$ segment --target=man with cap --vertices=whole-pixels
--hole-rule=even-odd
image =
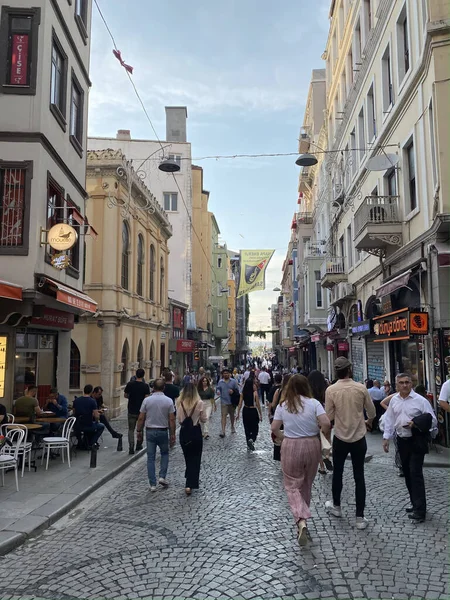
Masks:
[[[222,377],[217,385],[216,390],[220,395],[221,401],[221,420],[222,430],[220,434],[221,439],[225,437],[225,432],[227,419],[227,415],[230,415],[231,429],[231,433],[236,433],[235,428],[235,412],[238,402],[233,404],[232,398],[235,394],[240,395],[237,381],[231,377],[231,371],[227,368],[222,369]]]
[[[341,506],[341,498],[343,474],[346,457],[350,454],[352,462],[355,485],[356,513],[356,529],[365,529],[369,523],[364,517],[366,491],[364,475],[364,461],[367,450],[366,433],[376,415],[376,410],[367,389],[363,384],[352,381],[352,364],[346,357],[338,357],[334,365],[337,379],[336,383],[328,387],[325,393],[325,408],[330,421],[334,421],[333,456],[333,462],[334,466],[332,484],[332,490],[333,500],[325,503],[326,510],[335,517],[342,517]],[[368,414],[365,421],[364,411]]]

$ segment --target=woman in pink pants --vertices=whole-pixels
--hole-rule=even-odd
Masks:
[[[321,455],[321,448],[319,435],[320,429],[329,440],[331,425],[320,402],[312,397],[312,393],[307,379],[303,376],[298,374],[292,376],[282,394],[281,403],[277,406],[272,424],[272,431],[276,437],[280,432],[281,424],[284,428],[284,437],[281,448],[281,463],[284,479],[284,484],[290,506],[297,525],[297,537],[299,545],[306,546],[309,535],[306,524],[306,520],[311,517],[310,506],[312,484],[316,475]]]

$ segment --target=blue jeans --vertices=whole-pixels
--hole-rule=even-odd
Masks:
[[[159,447],[161,454],[161,459],[159,477],[165,479],[167,474],[169,459],[169,444],[168,429],[146,429],[147,453],[147,465],[149,482],[151,486],[156,486],[156,473],[155,466],[156,448]]]
[[[90,445],[97,443],[103,432],[105,428],[104,425],[98,422],[93,422],[91,427],[87,428],[84,428],[82,431],[86,434],[88,434],[89,440]]]

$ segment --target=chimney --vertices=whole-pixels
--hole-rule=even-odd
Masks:
[[[187,116],[187,107],[165,107],[166,117],[166,141],[177,142],[186,142],[187,140],[186,124]]]
[[[122,129],[117,131],[116,138],[118,140],[124,140],[131,141],[131,134],[130,130],[122,130]]]

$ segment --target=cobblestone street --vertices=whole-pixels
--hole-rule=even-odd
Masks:
[[[350,465],[346,466],[346,484],[343,495],[343,520],[334,519],[326,514],[322,504],[330,498],[331,476],[318,476],[314,486],[310,527],[313,543],[301,550],[296,543],[293,522],[282,485],[280,464],[273,462],[266,416],[255,454],[247,452],[241,423],[237,435],[218,438],[218,416],[217,412],[213,420],[213,433],[204,448],[200,491],[187,498],[184,493],[183,458],[179,445],[171,452],[169,471],[170,488],[151,494],[148,488],[145,459],[139,460],[40,536],[0,560],[0,596],[2,600],[13,599],[116,599],[159,598],[172,599],[252,598],[307,599],[325,598],[448,599],[448,508],[449,470],[436,468],[425,469],[429,514],[427,522],[416,526],[410,523],[404,511],[407,501],[404,480],[396,477],[391,456],[376,455],[366,466],[368,498],[366,515],[371,525],[364,531],[355,530],[353,490]]]

